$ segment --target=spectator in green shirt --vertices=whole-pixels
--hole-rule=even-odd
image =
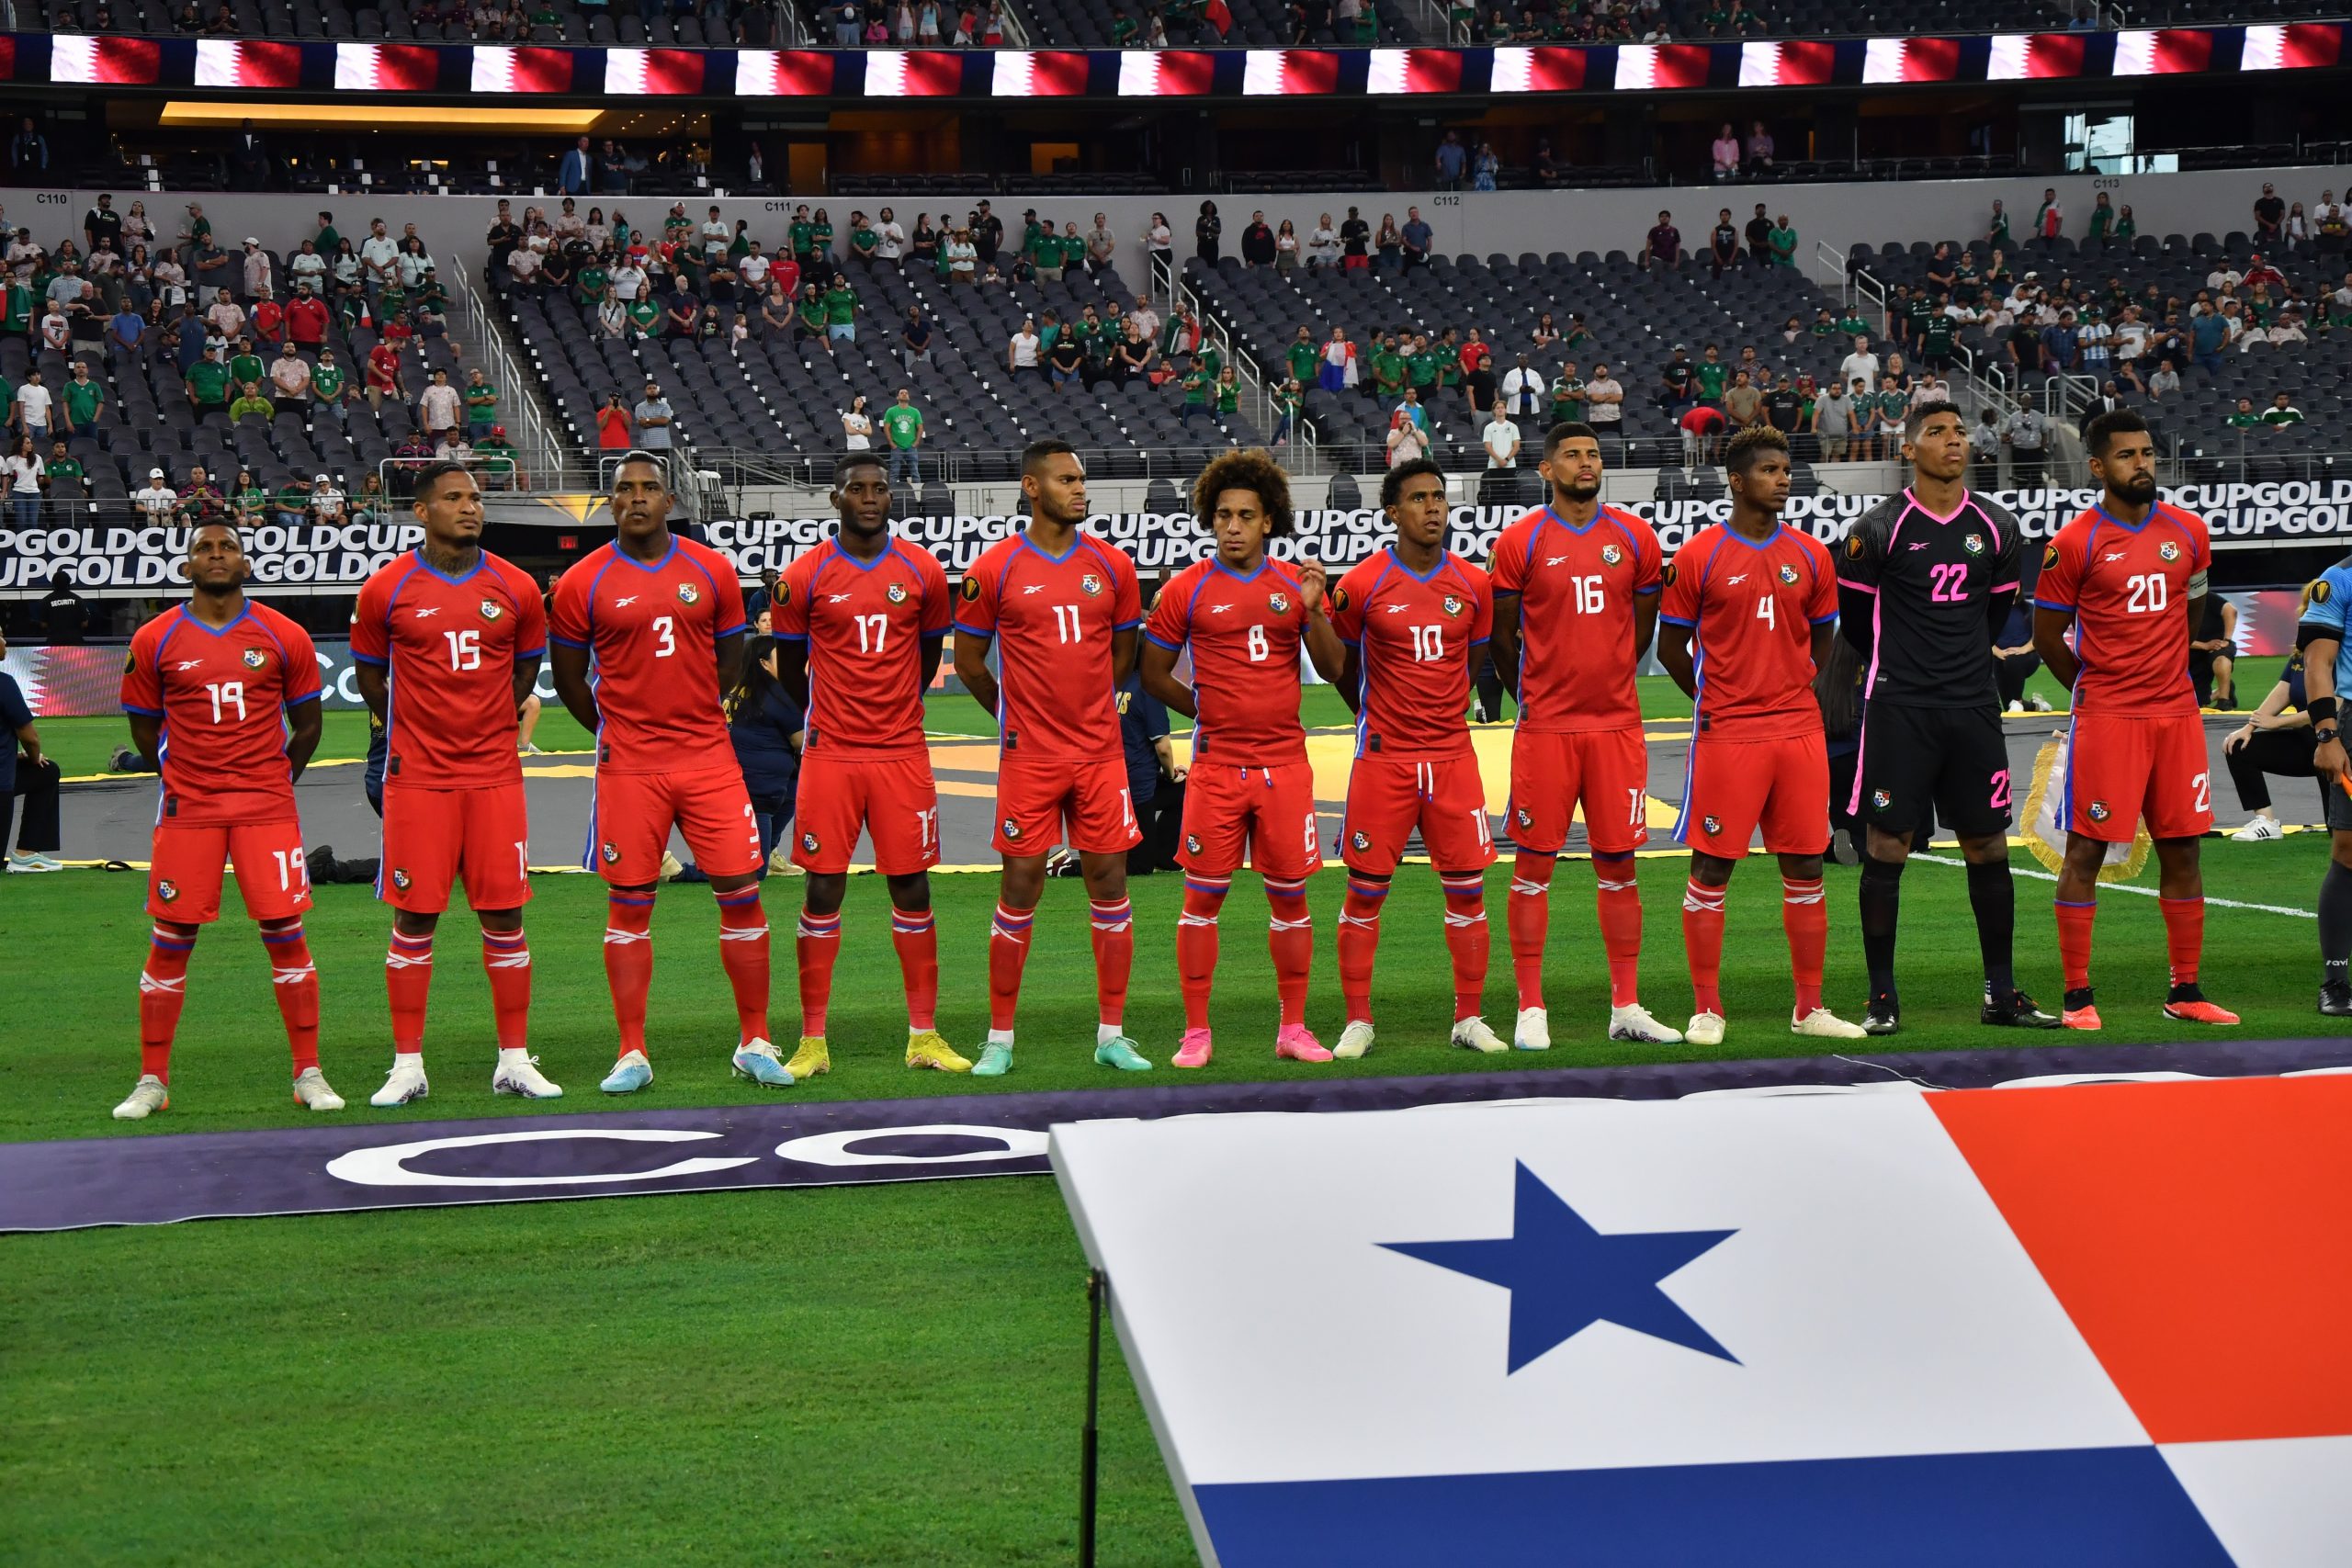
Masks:
[[[895,394],[893,404],[883,412],[882,423],[889,450],[889,478],[892,483],[920,484],[921,477],[918,449],[923,435],[924,420],[922,412],[912,404],[911,390],[901,387]]]
[[[335,360],[333,350],[322,348],[312,372],[311,384],[314,407],[328,413],[339,423],[345,422],[346,403],[353,394],[344,369]]]
[[[1775,220],[1768,235],[1768,243],[1773,265],[1792,267],[1796,265],[1795,254],[1798,243],[1798,235],[1787,215],[1782,213]]]
[[[818,209],[811,225],[809,238],[811,258],[820,265],[830,265],[834,230],[824,209]]]
[[[862,212],[853,213],[850,238],[851,252],[861,262],[871,263],[875,257],[880,238]]]
[[[468,382],[462,390],[467,432],[469,438],[478,441],[496,423],[499,389],[487,381],[481,367],[476,367],[469,371]]]
[[[1719,345],[1710,343],[1703,347],[1702,359],[1692,367],[1693,378],[1697,386],[1701,401],[1718,405],[1729,382],[1730,367],[1721,361]]]
[[[1300,326],[1295,340],[1287,348],[1286,358],[1290,378],[1304,387],[1314,382],[1317,375],[1320,359],[1319,351],[1314,343],[1309,327]]]
[[[1286,380],[1270,395],[1276,418],[1276,423],[1272,444],[1278,446],[1287,444],[1291,434],[1298,426],[1304,398],[1304,382],[1295,376]]]
[[[85,470],[83,465],[70,455],[65,442],[61,439],[52,444],[51,453],[46,463],[44,477],[49,497],[52,501],[69,501],[82,499],[84,492]]]
[[[632,327],[639,335],[651,335],[662,314],[661,307],[644,294],[627,304],[626,310]]]
[[[199,417],[208,412],[226,409],[230,400],[231,379],[228,368],[220,363],[217,348],[208,343],[202,352],[202,357],[189,368],[186,379],[186,388],[190,400]]]
[[[1398,353],[1393,338],[1384,334],[1373,357],[1373,372],[1375,397],[1385,411],[1392,412],[1396,402],[1400,400],[1408,381],[1408,367],[1405,357]]]
[[[1183,400],[1179,421],[1187,429],[1193,415],[1207,412],[1213,380],[1204,370],[1200,355],[1194,355],[1182,381]]]
[[[1113,7],[1111,29],[1114,47],[1125,48],[1133,44],[1138,31],[1137,24],[1122,7]]]
[[[1422,400],[1425,403],[1437,383],[1439,369],[1438,355],[1430,349],[1427,337],[1416,337],[1410,350],[1404,355],[1408,384],[1421,394]]]
[[[1564,363],[1560,376],[1552,382],[1549,392],[1553,423],[1579,422],[1585,418],[1584,382],[1574,361]]]
[[[2275,394],[2272,406],[2262,413],[2262,423],[2272,427],[2304,423],[2305,418],[2301,412],[2293,405],[2288,392],[2281,391]]]
[[[85,362],[75,360],[72,375],[62,389],[66,428],[76,437],[95,435],[97,418],[104,405],[106,395],[104,385],[89,376]]]
[[[2234,411],[2226,421],[2228,426],[2237,428],[2260,428],[2265,423],[2263,414],[2255,410],[2250,398],[2240,398]]]
[[[855,318],[856,298],[844,275],[834,272],[830,288],[821,296],[827,317],[827,333],[829,340],[854,343],[856,338]]]
[[[1859,316],[1858,312],[1849,305],[1845,313],[1836,323],[1836,333],[1839,337],[1849,338],[1873,331],[1871,327]]]
[[[1229,416],[1238,412],[1239,391],[1238,377],[1234,367],[1227,366],[1222,369],[1214,389],[1216,412],[1221,416]]]
[[[805,204],[797,209],[787,231],[788,243],[792,254],[805,271],[808,265],[813,244],[814,228],[808,218],[808,209]]]
[[[277,491],[275,505],[275,521],[282,527],[298,527],[308,518],[311,486],[295,474]]]
[[[226,367],[232,384],[241,387],[249,382],[259,383],[266,378],[266,367],[259,356],[253,351],[249,340],[240,337],[234,343],[235,350]]]
[[[574,278],[574,298],[579,304],[592,307],[602,302],[611,276],[600,257],[592,257],[580,270]]]
[[[242,423],[249,418],[258,418],[266,423],[275,414],[274,405],[269,399],[262,395],[258,384],[252,382],[241,382],[239,397],[230,405],[229,412],[232,423]]]

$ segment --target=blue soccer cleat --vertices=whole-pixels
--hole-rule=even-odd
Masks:
[[[648,1086],[653,1080],[650,1063],[642,1051],[633,1050],[620,1057],[612,1072],[599,1084],[603,1092],[615,1095],[632,1093]]]
[[[735,1076],[751,1080],[763,1087],[778,1088],[792,1086],[796,1080],[771,1043],[763,1039],[756,1038],[742,1043],[731,1056],[731,1067]]]
[[[1008,1044],[990,1043],[984,1045],[979,1058],[970,1070],[973,1077],[991,1077],[1003,1076],[1010,1071],[1012,1061],[1012,1048]]]

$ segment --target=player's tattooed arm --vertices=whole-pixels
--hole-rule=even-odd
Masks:
[[[315,751],[322,735],[322,704],[316,699],[298,703],[287,711],[288,732],[286,752],[289,764],[289,776],[298,781]]]
[[[2074,649],[2067,642],[2067,633],[2075,619],[2074,611],[2037,605],[2034,613],[2033,643],[2050,674],[2060,685],[2071,689],[2079,672],[2079,664]]]
[[[1144,690],[1171,711],[1196,720],[1198,716],[1193,688],[1175,677],[1174,671],[1179,650],[1166,648],[1157,642],[1146,641],[1140,651],[1140,679]]]
[[[959,629],[955,636],[955,671],[975,701],[993,718],[999,712],[999,691],[997,680],[987,665],[987,655],[993,637],[979,633]]]
[[[518,722],[529,699],[535,692],[537,679],[543,661],[541,657],[516,660],[514,671],[513,700]]]
[[[1657,654],[1661,667],[1687,695],[1696,697],[1696,678],[1690,646],[1694,627],[1668,621],[1658,631]]]
[[[1521,598],[1517,592],[1497,592],[1493,601],[1493,618],[1489,647],[1493,666],[1504,690],[1515,692],[1519,689],[1521,649]],[[1644,596],[1655,616],[1655,595]]]
[[[593,736],[601,728],[601,721],[594,694],[589,679],[589,649],[558,641],[550,643],[552,679],[560,699],[577,722]]]

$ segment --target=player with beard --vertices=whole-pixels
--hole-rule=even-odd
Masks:
[[[1678,1043],[1681,1035],[1655,1020],[1638,1000],[1638,968],[1643,926],[1634,853],[1647,839],[1647,760],[1634,674],[1656,629],[1662,581],[1661,547],[1648,524],[1600,502],[1603,459],[1597,434],[1587,424],[1565,422],[1549,430],[1539,470],[1549,486],[1550,502],[1510,524],[1497,541],[1489,564],[1495,592],[1495,666],[1517,695],[1509,818],[1516,852],[1507,919],[1519,1002],[1513,1043],[1521,1049],[1548,1049],[1550,1034],[1543,982],[1551,879],[1580,806],[1596,875],[1598,918],[1611,976],[1611,1039],[1654,1043]]]
[[[1838,578],[1827,550],[1813,537],[1780,523],[1792,476],[1786,437],[1768,425],[1736,433],[1724,452],[1732,516],[1696,533],[1667,568],[1658,654],[1661,665],[1695,703],[1682,808],[1674,837],[1693,851],[1682,916],[1695,1007],[1685,1038],[1694,1045],[1719,1045],[1725,1027],[1719,981],[1726,886],[1760,826],[1763,848],[1779,859],[1783,886],[1783,919],[1796,997],[1790,1032],[1807,1038],[1860,1039],[1861,1028],[1838,1018],[1821,1003],[1827,930],[1821,866],[1830,836],[1828,760],[1813,679],[1836,634]]]
[[[1268,541],[1290,536],[1295,523],[1286,475],[1266,451],[1227,452],[1204,468],[1193,487],[1193,515],[1209,520],[1217,552],[1177,574],[1162,588],[1145,628],[1140,668],[1144,688],[1173,710],[1196,719],[1183,807],[1184,904],[1175,940],[1187,1028],[1172,1066],[1206,1066],[1213,1050],[1207,1010],[1217,957],[1219,912],[1244,852],[1263,882],[1271,910],[1269,942],[1279,1003],[1276,1057],[1312,1063],[1331,1059],[1303,1020],[1314,946],[1306,881],[1321,865],[1312,773],[1300,718],[1298,668],[1302,648],[1327,682],[1340,679],[1345,654],[1330,622],[1322,564],[1311,558],[1291,564],[1268,557]],[[1177,658],[1189,647],[1193,668],[1190,685],[1175,677]]]
[[[131,1093],[112,1111],[116,1120],[139,1120],[169,1107],[170,1062],[190,955],[202,927],[219,916],[224,862],[234,863],[239,891],[269,953],[275,997],[290,1043],[294,1103],[318,1112],[345,1108],[318,1067],[319,987],[301,921],[311,897],[293,787],[322,735],[321,684],[312,640],[294,621],[243,594],[248,564],[237,529],[223,521],[196,525],[188,543],[189,599],[144,624],[133,637],[120,686],[134,747],[160,778],[160,799],[153,840],[147,911],[153,919],[150,953],[140,978],[141,1075]]]
[[[832,498],[840,521],[836,537],[795,560],[774,587],[773,629],[778,640],[778,680],[808,716],[796,804],[800,831],[793,860],[808,873],[796,946],[803,1022],[800,1043],[787,1067],[797,1080],[830,1071],[827,1023],[851,852],[865,833],[888,889],[909,1019],[906,1066],[962,1073],[971,1065],[936,1032],[937,948],[928,871],[939,859],[937,795],[923,731],[923,694],[936,673],[951,616],[951,590],[935,558],[892,536],[889,525],[892,492],[882,453],[859,450],[836,462]]]
[[[1863,718],[1849,813],[1867,825],[1859,907],[1871,988],[1863,1027],[1872,1036],[1896,1033],[1901,1017],[1894,970],[1902,874],[1916,833],[1932,815],[1958,835],[1985,977],[1980,1021],[1995,1026],[2055,1028],[2060,1023],[2017,987],[2013,975],[2014,890],[2007,853],[2013,787],[1991,649],[2018,592],[2022,546],[2018,524],[2001,505],[1965,488],[1969,449],[1965,423],[1957,406],[1939,400],[1919,404],[1907,414],[1903,447],[1913,482],[1856,521],[1838,552],[1842,634],[1865,663]]]
[[[650,926],[665,844],[675,829],[712,886],[719,915],[719,950],[738,1012],[739,1040],[729,1060],[734,1074],[770,1088],[794,1082],[768,1037],[770,934],[760,899],[761,836],[722,712],[721,694],[734,686],[743,655],[747,618],[733,561],[717,550],[671,533],[664,461],[658,456],[633,451],[615,468],[610,504],[617,536],[569,569],[557,585],[549,624],[554,683],[569,712],[598,739],[587,859],[609,884],[605,959],[619,1037],[616,1064],[599,1087],[609,1095],[634,1092],[652,1081],[644,1032],[652,968]]]
[[[1334,592],[1334,626],[1348,652],[1338,689],[1357,713],[1356,742],[1340,837],[1348,883],[1338,931],[1338,955],[1346,1022],[1333,1053],[1343,1059],[1364,1055],[1375,1038],[1370,999],[1383,903],[1409,838],[1418,830],[1440,878],[1454,997],[1452,1043],[1487,1054],[1509,1049],[1480,1016],[1490,946],[1483,897],[1484,870],[1495,859],[1483,783],[1465,720],[1473,671],[1485,656],[1492,622],[1492,589],[1487,572],[1447,549],[1447,485],[1439,465],[1426,458],[1396,465],[1384,476],[1381,502],[1396,536],[1391,546],[1349,570]]]
[[[963,578],[955,622],[956,673],[1001,730],[995,846],[1004,865],[989,948],[989,1030],[974,1074],[999,1077],[1011,1069],[1020,986],[1048,853],[1066,835],[1080,857],[1088,893],[1098,993],[1095,1063],[1129,1072],[1151,1066],[1123,1031],[1123,1013],[1133,958],[1132,912],[1126,891],[1126,851],[1141,839],[1125,765],[1115,691],[1135,665],[1142,614],[1136,572],[1125,553],[1081,531],[1087,510],[1084,467],[1069,443],[1045,439],[1023,450],[1022,489],[1032,511],[1029,525],[984,552]],[[991,645],[998,648],[1002,681],[986,663]]]
[[[2058,810],[2069,838],[2056,893],[2055,912],[2065,987],[2064,1023],[2074,1030],[2101,1028],[2088,974],[2098,874],[2109,844],[2130,842],[2144,816],[2160,864],[2160,906],[2166,931],[2170,987],[2163,1013],[2177,1021],[2229,1026],[2239,1018],[2205,998],[2199,984],[2204,909],[2199,840],[2212,826],[2210,763],[2199,709],[2188,673],[2188,643],[2202,615],[2211,556],[2205,520],[2158,499],[2155,443],[2141,415],[2128,408],[2097,415],[2082,430],[2090,473],[2103,489],[2102,498],[2065,525],[2046,548],[2035,596],[2034,643],[2052,674],[2073,690],[2067,770]]]
[[[480,925],[499,1044],[492,1092],[540,1100],[561,1097],[526,1052],[532,970],[521,908],[529,901],[527,806],[515,740],[516,719],[535,682],[546,645],[545,607],[529,574],[481,548],[482,502],[474,479],[461,464],[444,461],[428,466],[418,477],[413,510],[425,530],[422,546],[375,572],[362,589],[351,626],[351,648],[361,697],[382,728],[382,852],[376,891],[394,910],[385,976],[396,1063],[370,1104],[393,1107],[429,1094],[422,1051],[437,922],[460,878]]]

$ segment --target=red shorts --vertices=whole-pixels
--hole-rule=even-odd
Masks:
[[[1261,875],[1284,880],[1302,879],[1321,868],[1312,767],[1303,760],[1266,768],[1240,768],[1228,765],[1194,766],[1186,778],[1180,865],[1210,875],[1227,875],[1243,862],[1245,849],[1250,865]]]
[[[211,826],[158,822],[153,831],[147,909],[150,915],[164,921],[192,925],[209,924],[219,918],[224,863],[233,861],[240,892],[248,914],[256,920],[280,920],[300,915],[311,907],[311,888],[299,820]]]
[[[1710,855],[1729,860],[1744,858],[1759,826],[1766,853],[1809,855],[1823,853],[1829,843],[1829,773],[1825,738],[1818,733],[1753,740],[1695,738],[1690,746],[1681,813],[1673,834],[1676,840]]]
[[[1485,788],[1476,756],[1418,760],[1366,755],[1354,759],[1340,842],[1347,868],[1383,876],[1394,873],[1410,834],[1418,828],[1432,865],[1446,873],[1483,869],[1496,859],[1486,805]]]
[[[437,915],[447,908],[453,886],[462,877],[469,906],[477,910],[517,909],[531,899],[527,871],[528,829],[526,787],[522,783],[470,789],[442,789],[401,785],[388,780],[383,790],[382,860],[377,887],[379,897],[401,911]]]
[[[1629,852],[1647,842],[1646,746],[1639,726],[1617,729],[1559,733],[1518,730],[1513,739],[1509,819],[1511,838],[1521,848],[1556,854],[1566,844],[1574,810],[1580,802],[1589,845],[1594,851],[1609,853]]]
[[[598,772],[595,779],[586,863],[614,886],[648,886],[661,880],[662,857],[673,825],[683,837],[698,868],[710,876],[742,876],[757,872],[762,860],[758,827],[739,768],[731,765],[675,773],[653,773]]]
[[[1122,853],[1141,840],[1124,758],[1088,761],[1033,759],[1021,761],[1007,756],[1001,763],[996,800],[998,822],[992,843],[1001,855],[1045,855],[1066,837],[1071,847],[1080,852]]]
[[[2153,839],[2175,839],[2199,836],[2213,829],[2211,764],[2201,716],[2194,713],[2154,717],[2078,714],[2071,722],[2067,770],[2057,814],[2069,831],[2105,842],[2129,842],[2143,816]]]
[[[924,872],[940,860],[937,795],[928,753],[894,757],[867,757],[835,751],[806,754],[799,774],[795,809],[799,833],[792,862],[815,874],[845,874],[862,830],[872,839],[876,869],[885,875],[900,876]]]

